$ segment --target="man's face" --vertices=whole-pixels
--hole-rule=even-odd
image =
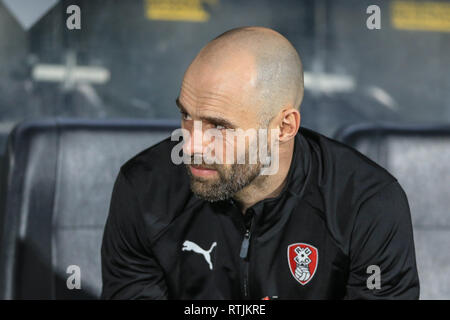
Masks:
[[[185,74],[177,103],[182,115],[182,128],[189,132],[189,137],[184,137],[183,154],[191,157],[191,164],[186,165],[191,181],[192,191],[198,196],[209,201],[223,200],[231,197],[237,192],[250,184],[259,175],[262,165],[259,159],[250,163],[250,153],[257,149],[257,135],[251,135],[245,140],[244,152],[239,154],[246,157],[238,162],[238,143],[244,141],[229,133],[230,129],[237,131],[253,129],[257,132],[260,127],[260,120],[256,103],[254,85],[256,76],[253,67],[253,60],[248,56],[246,61],[230,61],[222,65],[213,67],[209,64],[201,63],[193,63]],[[218,133],[214,137],[204,135],[207,130]],[[225,160],[233,149],[233,161],[229,162]],[[212,163],[211,158],[220,159],[220,163]]]

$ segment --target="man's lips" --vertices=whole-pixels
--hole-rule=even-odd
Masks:
[[[209,177],[217,174],[217,170],[211,169],[206,168],[201,166],[195,165],[191,165],[189,166],[192,174],[196,176]]]

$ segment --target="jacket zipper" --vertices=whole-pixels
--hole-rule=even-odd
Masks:
[[[250,243],[251,235],[251,231],[253,223],[253,216],[252,219],[250,226],[246,226],[246,230],[242,241],[240,253],[240,258],[242,259],[243,265],[243,287],[244,299],[249,299],[250,294],[249,291],[249,256],[248,258]]]
[[[249,229],[247,229],[244,235],[244,237],[241,245],[240,256],[241,260],[242,258],[243,266],[243,287],[244,299],[248,299],[249,297],[249,284],[248,286],[249,271],[248,250],[249,250],[250,238],[251,234]]]
[[[250,244],[251,234],[252,228],[254,224],[253,222],[254,218],[254,213],[251,218],[250,223],[243,223],[245,232],[241,245],[240,252],[239,256],[242,262],[242,267],[241,271],[243,271],[243,291],[244,299],[249,299],[250,294],[249,291],[249,256],[248,258]],[[234,200],[230,200],[231,205],[235,206]],[[241,213],[240,211],[239,214],[240,218],[242,218]]]

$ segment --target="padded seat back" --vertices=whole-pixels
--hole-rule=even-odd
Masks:
[[[47,119],[39,121],[24,122],[15,127],[9,137],[2,183],[0,221],[0,299],[85,299],[98,298],[101,290],[101,273],[100,252],[103,229],[107,217],[112,189],[121,165],[132,156],[169,136],[172,131],[179,126],[179,122],[118,120],[98,121],[86,120]],[[71,273],[67,273],[67,268],[72,265],[79,266],[81,274],[81,289],[68,289],[66,282]]]

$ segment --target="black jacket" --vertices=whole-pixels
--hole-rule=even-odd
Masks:
[[[190,190],[188,174],[184,165],[173,165],[170,155],[172,147],[179,143],[169,138],[139,153],[122,166],[113,189],[109,215],[103,236],[102,253],[103,299],[261,299],[265,297],[284,299],[417,299],[419,295],[419,281],[417,272],[410,212],[406,196],[396,179],[385,170],[355,150],[302,127],[296,137],[293,159],[284,189],[279,196],[258,202],[243,215],[232,200],[211,203],[197,198]]]

